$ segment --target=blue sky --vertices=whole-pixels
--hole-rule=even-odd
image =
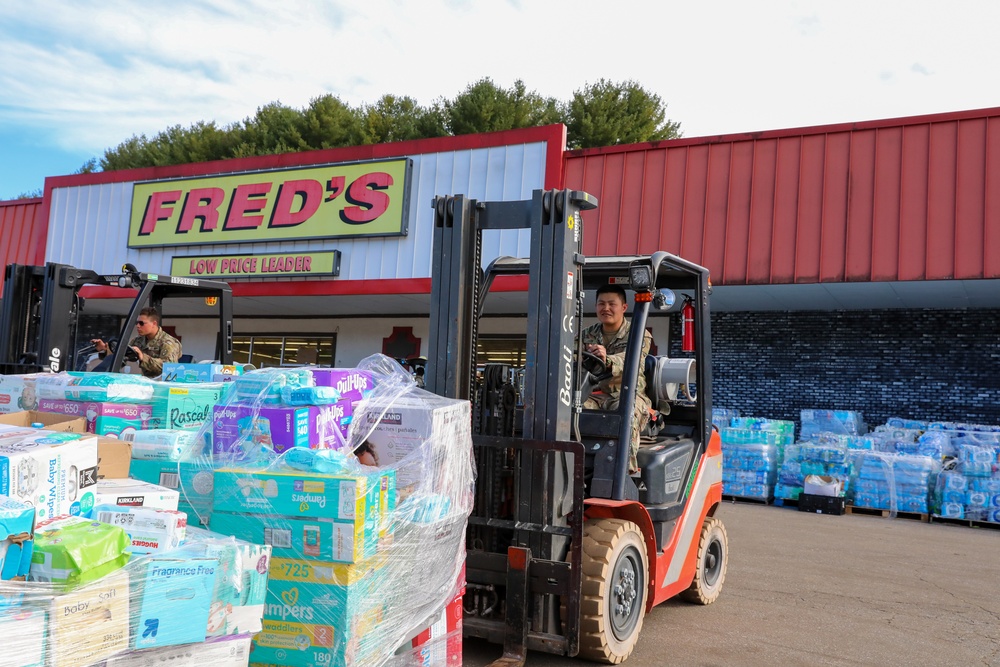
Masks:
[[[260,106],[276,100],[298,109],[328,92],[353,105],[377,100],[382,94],[410,95],[425,104],[456,94],[485,75],[506,87],[521,78],[529,89],[566,100],[578,89],[599,79],[634,80],[666,101],[668,116],[690,137],[1000,106],[1000,89],[994,84],[1000,61],[995,32],[1000,22],[1000,3],[980,0],[951,3],[910,0],[811,2],[800,0],[681,2],[565,0],[431,0],[343,2],[339,0],[185,0],[138,2],[127,0],[78,0],[74,2],[0,0],[0,201],[42,188],[45,177],[68,174],[134,135],[152,135],[171,126],[213,120],[222,125],[246,119]]]

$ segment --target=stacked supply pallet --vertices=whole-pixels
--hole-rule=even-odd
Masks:
[[[772,498],[778,462],[779,447],[775,443],[782,437],[776,432],[738,428],[723,428],[721,432],[723,459],[723,491],[724,495],[740,498],[768,501]]]
[[[850,491],[850,482],[854,466],[852,454],[846,444],[834,441],[827,444],[808,443],[804,442],[786,448],[784,460],[780,469],[775,489],[775,497],[785,500],[798,500],[803,491],[807,476],[815,476],[825,478],[830,482],[839,486],[839,496],[843,496]]]
[[[869,431],[860,412],[843,410],[831,410],[805,409],[800,411],[800,439],[807,440],[820,433],[833,433],[843,435],[861,435]]]
[[[889,511],[893,513],[902,512],[925,514],[929,512],[929,491],[941,464],[939,459],[932,456],[913,455],[890,452],[872,452],[863,454],[855,485],[853,504],[857,507]]]

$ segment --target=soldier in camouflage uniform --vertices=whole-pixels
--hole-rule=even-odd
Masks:
[[[178,362],[182,352],[181,343],[160,328],[160,316],[156,308],[149,307],[141,309],[136,325],[138,334],[128,344],[135,350],[138,356],[138,362],[144,376],[152,378],[161,375],[164,362]],[[95,339],[91,341],[102,358],[106,356],[108,349],[107,345],[103,340]]]
[[[624,317],[627,306],[627,298],[624,289],[616,285],[605,285],[598,289],[596,311],[599,322],[580,333],[585,350],[603,359],[611,373],[610,377],[598,384],[593,395],[584,402],[583,408],[613,411],[618,409],[625,355],[631,323]],[[647,330],[644,334],[638,375],[630,446],[629,473],[638,471],[636,456],[639,444],[640,433],[650,417],[649,411],[651,404],[645,390],[644,362],[653,341]]]

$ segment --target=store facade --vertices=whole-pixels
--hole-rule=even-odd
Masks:
[[[42,259],[113,274],[126,261],[143,271],[224,279],[234,285],[237,353],[256,365],[319,363],[348,366],[377,351],[403,358],[427,353],[433,196],[458,193],[486,201],[527,199],[538,188],[580,188],[599,198],[599,209],[584,213],[584,251],[589,254],[631,254],[665,250],[707,266],[713,275],[713,343],[716,404],[763,416],[795,419],[802,408],[860,409],[874,424],[892,416],[1000,423],[1000,351],[996,323],[1000,308],[1000,108],[890,120],[568,151],[562,126],[122,172],[51,177],[29,223],[45,240]],[[524,360],[523,285],[500,280],[481,328],[481,350],[492,359]],[[195,359],[208,355],[213,334],[195,307],[164,315]],[[484,263],[502,255],[526,255],[527,232],[507,229],[484,237]],[[124,312],[128,295],[112,289],[87,288],[88,313],[110,317]],[[660,354],[673,350],[679,337],[667,317],[653,317],[650,325]],[[38,248],[19,261],[40,262]]]

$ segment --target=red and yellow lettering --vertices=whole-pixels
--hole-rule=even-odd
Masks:
[[[297,225],[309,219],[319,208],[323,194],[323,189],[320,183],[314,180],[294,180],[284,182],[278,189],[277,198],[268,227],[287,227]],[[291,211],[297,197],[301,197],[301,203],[297,211]]]
[[[382,191],[393,185],[393,179],[389,174],[382,172],[376,172],[361,176],[350,184],[344,198],[353,205],[345,207],[340,213],[340,217],[343,222],[354,225],[371,222],[383,214],[388,208],[390,201],[389,196]]]
[[[330,179],[327,184],[326,189],[330,194],[326,197],[325,201],[332,201],[343,191],[346,180],[344,176],[337,176]]]
[[[271,191],[272,183],[256,183],[240,185],[236,187],[233,193],[229,211],[222,230],[249,229],[259,228],[263,221],[263,215],[246,215],[261,212],[267,204],[266,195]]]
[[[219,208],[225,199],[225,193],[223,189],[214,187],[193,189],[185,196],[177,229],[177,233],[185,233],[191,230],[196,220],[201,222],[201,231],[212,231],[218,226]]]
[[[147,201],[142,223],[138,232],[139,236],[145,236],[153,233],[157,222],[168,220],[173,211],[172,206],[178,202],[182,193],[179,189],[174,191],[155,192],[150,195]]]

